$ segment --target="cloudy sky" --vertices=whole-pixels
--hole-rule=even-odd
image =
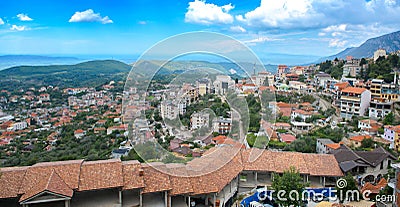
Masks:
[[[396,0],[250,0],[166,0],[160,1],[138,0],[58,0],[1,0],[0,5],[0,54],[78,55],[108,55],[112,56],[125,55],[139,55],[151,46],[167,37],[185,32],[198,31],[209,31],[222,33],[233,37],[246,44],[268,63],[279,63],[306,62],[318,57],[332,55],[348,47],[357,46],[369,38],[400,30],[400,3]]]

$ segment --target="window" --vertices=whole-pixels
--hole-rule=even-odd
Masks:
[[[384,163],[382,160],[380,167],[381,171],[383,169]]]

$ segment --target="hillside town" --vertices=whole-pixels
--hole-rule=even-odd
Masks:
[[[211,206],[215,207],[248,206],[264,206],[260,199],[251,200],[251,195],[276,185],[278,179],[293,168],[308,190],[336,188],[338,180],[350,177],[355,189],[361,193],[368,192],[365,206],[400,206],[400,165],[398,159],[400,148],[400,92],[399,53],[386,54],[384,49],[376,50],[373,57],[359,59],[349,56],[345,59],[340,59],[304,66],[278,65],[275,73],[250,69],[247,77],[237,77],[231,73],[203,76],[193,81],[166,83],[153,81],[145,91],[138,82],[131,86],[121,81],[113,81],[94,87],[61,88],[57,86],[43,85],[13,91],[0,90],[0,206],[157,206],[174,207]],[[386,62],[394,62],[389,73],[380,74],[374,68]],[[321,202],[308,198],[305,205],[314,206]],[[346,206],[357,206],[358,200],[347,201]],[[383,195],[389,196],[386,200],[378,199]],[[253,152],[258,155],[255,159],[251,158]],[[345,206],[338,201],[338,206]]]

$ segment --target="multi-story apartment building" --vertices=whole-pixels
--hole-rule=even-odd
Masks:
[[[196,87],[198,91],[198,94],[202,96],[206,94],[212,93],[211,92],[212,88],[211,87],[211,83],[210,79],[206,78],[202,78],[204,79],[199,79],[196,83]]]
[[[380,98],[384,100],[391,101],[398,101],[399,99],[399,89],[398,85],[391,83],[383,83],[381,86],[381,91]]]
[[[382,85],[384,82],[384,80],[378,79],[373,79],[371,82],[370,86],[371,96],[373,98],[380,98],[381,94]]]
[[[286,65],[279,65],[277,71],[277,79],[281,80],[281,79],[285,78],[286,73],[290,72],[289,71],[289,67]]]
[[[191,120],[191,128],[192,130],[202,128],[200,127],[205,127],[209,126],[210,117],[209,113],[203,112],[196,113],[196,112],[192,114],[191,117],[190,122]]]
[[[166,100],[161,102],[161,110],[160,110],[162,118],[165,119],[174,119],[178,116],[179,112],[179,110],[178,106],[173,103],[169,100]]]
[[[343,66],[343,73],[342,77],[346,77],[350,76],[351,77],[355,77],[360,74],[361,68],[360,63],[360,59],[357,59],[350,57],[349,58]]]
[[[218,132],[220,134],[226,134],[230,132],[232,125],[232,119],[230,118],[219,117],[219,119],[215,120],[213,126],[214,124],[213,130],[214,128],[214,132]]]
[[[215,90],[215,94],[216,93],[220,95],[223,95],[228,92],[229,89],[234,90],[235,85],[235,81],[230,78],[232,77],[225,75],[220,75],[216,77],[216,79],[213,84]]]
[[[369,117],[375,119],[379,119],[384,117],[392,111],[394,107],[394,103],[391,101],[387,101],[375,99],[370,102],[369,113]]]
[[[363,116],[368,109],[371,98],[371,92],[368,90],[364,88],[347,87],[341,91],[341,94],[339,102],[340,109],[342,118],[348,119],[353,118],[351,117],[355,115],[358,116]]]
[[[384,127],[384,134],[383,138],[388,141],[390,142],[390,147],[391,149],[396,148],[397,150],[398,146],[398,141],[397,141],[399,137],[400,129],[400,125],[396,126],[387,125],[385,126]],[[397,147],[396,145],[397,142]]]

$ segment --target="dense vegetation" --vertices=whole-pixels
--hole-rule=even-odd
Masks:
[[[343,73],[343,62],[342,62],[335,66],[333,65],[331,60],[328,60],[319,64],[320,68],[320,71],[330,74],[333,77],[337,79],[340,79],[342,77]]]
[[[284,150],[308,153],[315,153],[316,151],[316,139],[321,138],[331,139],[333,141],[337,143],[341,141],[345,134],[344,130],[340,128],[336,128],[332,129],[330,126],[326,126],[328,127],[319,128],[308,133],[309,134],[302,135],[297,137],[298,139],[294,141],[289,145],[287,145],[284,149]]]
[[[360,73],[356,78],[365,79],[363,80],[374,79],[384,79],[387,83],[393,82],[394,77],[392,71],[400,68],[400,59],[398,55],[393,55],[391,54],[386,57],[382,57],[378,58],[376,62],[371,61],[369,62],[363,57],[360,62],[360,66],[367,64],[369,65],[365,71],[362,67]],[[331,60],[326,61],[319,64],[320,67],[320,71],[330,74],[333,78],[340,79],[343,73],[343,68],[344,62],[340,62],[338,65],[334,66]],[[334,60],[338,61],[337,59]]]
[[[112,60],[106,60],[102,61],[91,61],[73,65],[61,65],[39,66],[19,66],[0,71],[1,80],[0,81],[0,88],[12,91],[16,89],[33,86],[42,85],[50,85],[62,87],[94,87],[108,82],[112,80],[117,81],[123,81],[130,70],[131,66],[124,64],[124,63]]]
[[[64,160],[81,159],[92,160],[109,159],[111,154],[112,149],[118,148],[120,142],[125,140],[116,132],[109,135],[102,134],[100,135],[96,135],[89,131],[83,139],[76,139],[74,136],[74,130],[78,129],[79,125],[69,125],[63,127],[60,135],[61,139],[58,140],[51,151],[47,151],[45,148],[47,144],[47,137],[50,133],[45,131],[39,133],[35,132],[29,133],[24,139],[18,139],[7,147],[15,147],[16,151],[8,156],[4,156],[5,160],[2,166],[32,165],[38,162],[55,161]],[[28,140],[31,139],[37,139],[38,141],[34,144],[34,148],[30,152],[26,152],[25,144],[23,144],[24,140]],[[4,148],[0,150],[4,153]]]
[[[387,58],[383,57],[378,58],[376,62],[374,63],[370,63],[367,70],[361,74],[361,78],[366,79],[374,79],[372,78],[384,79],[387,83],[393,82],[394,77],[393,76],[392,71],[393,73],[393,69],[396,69],[400,67],[400,61],[399,56],[395,55],[389,55]]]

